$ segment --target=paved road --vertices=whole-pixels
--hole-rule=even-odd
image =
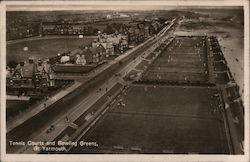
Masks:
[[[55,135],[60,133],[62,127],[65,127],[65,123],[63,126],[62,122],[65,122],[65,116],[67,115],[75,119],[78,115],[75,114],[81,114],[85,111],[80,105],[75,103],[79,103],[87,109],[91,105],[98,99],[98,96],[94,95],[95,89],[107,81],[110,82],[109,85],[110,89],[115,83],[119,82],[112,76],[118,72],[124,72],[124,76],[128,70],[130,70],[138,64],[141,59],[131,63],[135,66],[128,65],[133,59],[133,57],[137,57],[141,55],[141,53],[153,46],[154,44],[161,43],[157,41],[161,38],[160,37],[165,36],[167,32],[160,32],[158,36],[161,36],[155,39],[153,37],[148,41],[144,43],[140,46],[131,51],[131,53],[125,54],[121,57],[110,63],[113,66],[108,66],[102,70],[101,74],[96,76],[89,82],[85,85],[80,86],[77,91],[74,91],[72,95],[68,95],[63,101],[60,108],[58,104],[53,106],[48,110],[43,112],[24,123],[21,126],[7,134],[7,141],[12,139],[25,140],[37,139],[46,140],[51,140],[53,136],[52,134],[48,135],[51,137],[44,135],[45,130],[51,125],[56,125]],[[18,148],[20,152],[24,152],[27,148]],[[15,152],[18,150],[9,148],[11,152]],[[36,127],[37,131],[34,132],[32,128]],[[122,66],[118,63],[122,59]],[[67,109],[65,105],[62,108],[62,104],[67,105],[68,103]],[[73,113],[80,111],[82,113]],[[102,96],[104,94],[98,94]],[[163,29],[166,31],[167,28]],[[31,150],[27,150],[29,152]],[[36,135],[41,134],[38,136]]]

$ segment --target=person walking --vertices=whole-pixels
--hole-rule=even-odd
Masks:
[[[66,122],[69,122],[69,120],[68,116],[64,117],[66,118]]]

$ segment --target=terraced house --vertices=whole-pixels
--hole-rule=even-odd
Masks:
[[[41,25],[42,27],[42,33],[45,35],[74,35],[83,34],[87,34],[89,27],[86,25],[78,23],[58,23],[50,22],[46,22]]]

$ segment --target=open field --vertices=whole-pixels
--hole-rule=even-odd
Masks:
[[[163,50],[159,57],[155,60],[149,69],[143,75],[143,80],[150,80],[171,81],[178,81],[201,82],[207,82],[207,74],[204,73],[207,71],[206,47],[206,42],[205,37],[176,37],[167,48]]]
[[[50,57],[55,56],[59,53],[67,52],[68,51],[73,50],[81,46],[91,45],[91,43],[93,40],[93,38],[86,38],[82,39],[75,37],[76,38],[70,37],[60,37],[58,38],[49,39],[33,40],[20,42],[7,45],[6,52],[6,60],[7,64],[8,62],[13,60],[18,62],[23,61],[27,61],[30,56],[34,56],[37,59],[41,59]],[[24,47],[28,47],[28,51],[24,51]]]
[[[100,147],[96,148],[90,147],[88,148],[84,147],[74,148],[70,151],[74,153],[78,153],[82,152],[87,153],[172,153],[228,153],[228,149],[223,122],[211,114],[212,110],[220,104],[219,100],[210,98],[213,94],[217,93],[217,89],[209,88],[211,89],[196,87],[170,87],[162,86],[158,87],[150,86],[140,86],[142,85],[129,87],[126,96],[121,97],[126,106],[122,107],[114,105],[102,120],[84,137],[80,140],[91,141],[96,141]]]

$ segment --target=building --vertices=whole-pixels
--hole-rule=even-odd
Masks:
[[[112,15],[111,14],[107,14],[106,17],[108,19],[112,19]]]
[[[99,40],[95,40],[92,44],[93,47],[97,46],[101,44],[106,50],[107,57],[109,55],[110,55],[122,53],[128,48],[128,37],[127,35],[117,34],[108,34],[110,35],[104,34],[100,34],[99,32],[98,39]]]
[[[47,22],[42,24],[42,31],[43,35],[86,35],[88,33],[89,27],[87,25],[79,23],[51,23]]]
[[[128,36],[126,35],[122,35],[120,45],[120,50],[123,51],[129,47],[128,42]]]
[[[43,92],[47,90],[51,87],[54,87],[55,85],[54,77],[54,73],[52,69],[51,68],[50,64],[45,61],[38,60],[40,61],[35,62],[33,57],[30,57],[28,61],[29,62],[21,62],[21,63],[17,65],[15,69],[7,69],[7,77],[6,75],[7,83],[7,93],[9,92],[14,94],[21,95],[20,94],[29,96],[30,95],[35,95]]]
[[[106,51],[104,47],[101,45],[100,45],[96,47],[85,47],[82,51],[82,55],[84,55],[84,57],[86,60],[86,64],[97,64],[101,62],[101,60],[102,62],[105,55]]]
[[[149,38],[150,37],[150,33],[149,26],[144,26],[145,36],[145,38]]]
[[[87,62],[85,58],[85,55],[81,55],[77,54],[76,57],[76,61],[74,62],[78,65],[84,65],[82,66],[86,65]]]
[[[91,64],[98,64],[103,60],[106,55],[106,49],[101,45],[103,44],[96,44],[95,46],[89,47],[87,46],[83,48],[79,48],[71,51],[69,53],[65,53],[59,56],[59,61],[56,62],[57,65],[58,63],[62,65],[62,64],[81,65],[83,66]]]
[[[97,48],[95,47],[102,46],[105,50],[104,58],[107,57],[111,56],[109,55],[114,55],[114,47],[111,42],[101,42],[96,40],[92,42],[92,47]]]
[[[128,48],[127,36],[126,35],[116,34],[109,34],[111,35],[107,35],[106,40],[107,42],[111,43],[114,47],[114,52],[118,54],[118,53],[122,53],[126,48]]]

